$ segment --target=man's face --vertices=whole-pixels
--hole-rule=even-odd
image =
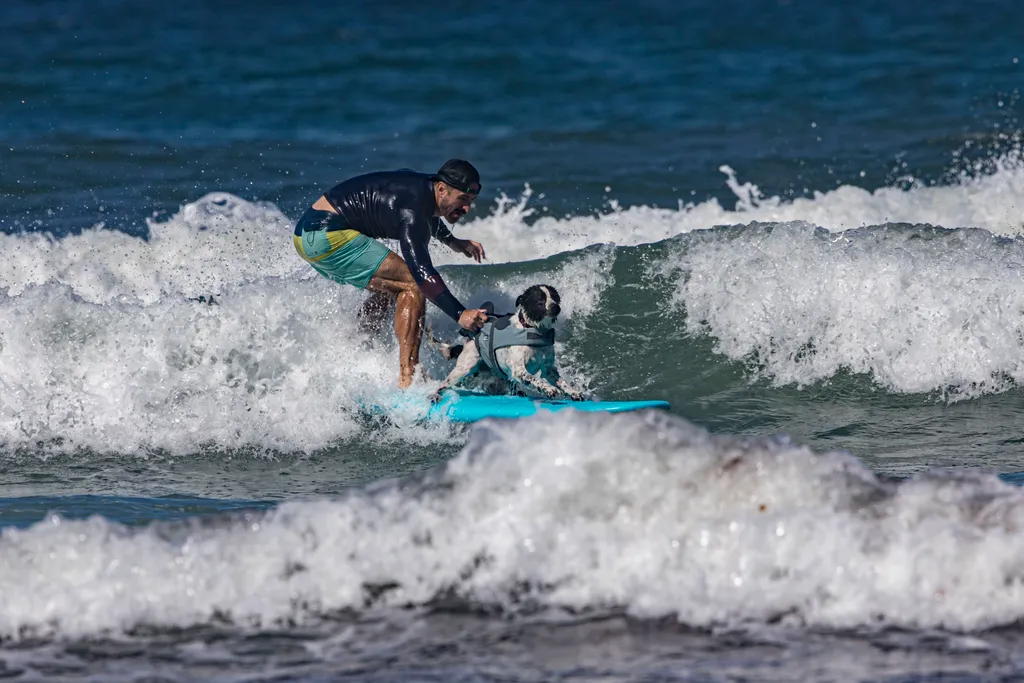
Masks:
[[[439,213],[451,224],[455,223],[470,211],[472,203],[476,198],[477,194],[464,192],[439,181],[438,202]]]

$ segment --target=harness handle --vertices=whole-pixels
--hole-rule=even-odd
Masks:
[[[492,302],[488,301],[480,305],[478,308],[484,310],[488,320],[501,318],[512,314],[498,314],[494,313],[494,306]],[[459,334],[467,338],[475,340],[479,335],[481,331],[471,332],[468,330],[460,328]]]
[[[480,307],[480,309],[484,310],[489,318],[498,318],[507,316],[512,314],[496,314],[494,311],[494,306],[492,302],[488,301],[483,303]]]

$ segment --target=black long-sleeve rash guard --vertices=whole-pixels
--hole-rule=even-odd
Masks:
[[[428,249],[429,240],[433,237],[445,244],[450,244],[455,238],[434,214],[436,207],[431,175],[403,169],[396,171],[375,172],[354,177],[333,187],[324,195],[342,218],[346,227],[376,239],[391,239],[399,241],[403,257],[423,295],[457,322],[465,307],[452,294],[432,264]]]

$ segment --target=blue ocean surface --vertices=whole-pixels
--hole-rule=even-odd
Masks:
[[[374,4],[7,0],[0,9],[0,583],[0,675],[19,681],[763,680],[922,681],[1013,680],[1024,672],[1024,419],[1024,252],[1020,2],[665,2]],[[357,316],[366,293],[321,278],[294,253],[293,223],[329,186],[362,172],[405,167],[434,172],[447,158],[468,158],[481,172],[484,192],[453,232],[482,242],[489,258],[479,265],[435,244],[432,259],[458,298],[508,311],[526,286],[552,283],[563,297],[556,351],[564,376],[607,400],[667,400],[671,410],[608,415],[562,412],[466,425],[429,423],[360,409],[394,394],[398,353],[389,327],[368,335]],[[424,401],[451,365],[425,343],[420,356],[430,379],[410,391]],[[456,326],[429,305],[426,322],[441,339],[457,339]]]

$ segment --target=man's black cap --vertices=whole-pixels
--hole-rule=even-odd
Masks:
[[[475,195],[479,194],[482,189],[479,173],[475,167],[467,161],[459,159],[450,159],[442,165],[434,176],[434,180],[440,180],[450,186],[462,192]]]

